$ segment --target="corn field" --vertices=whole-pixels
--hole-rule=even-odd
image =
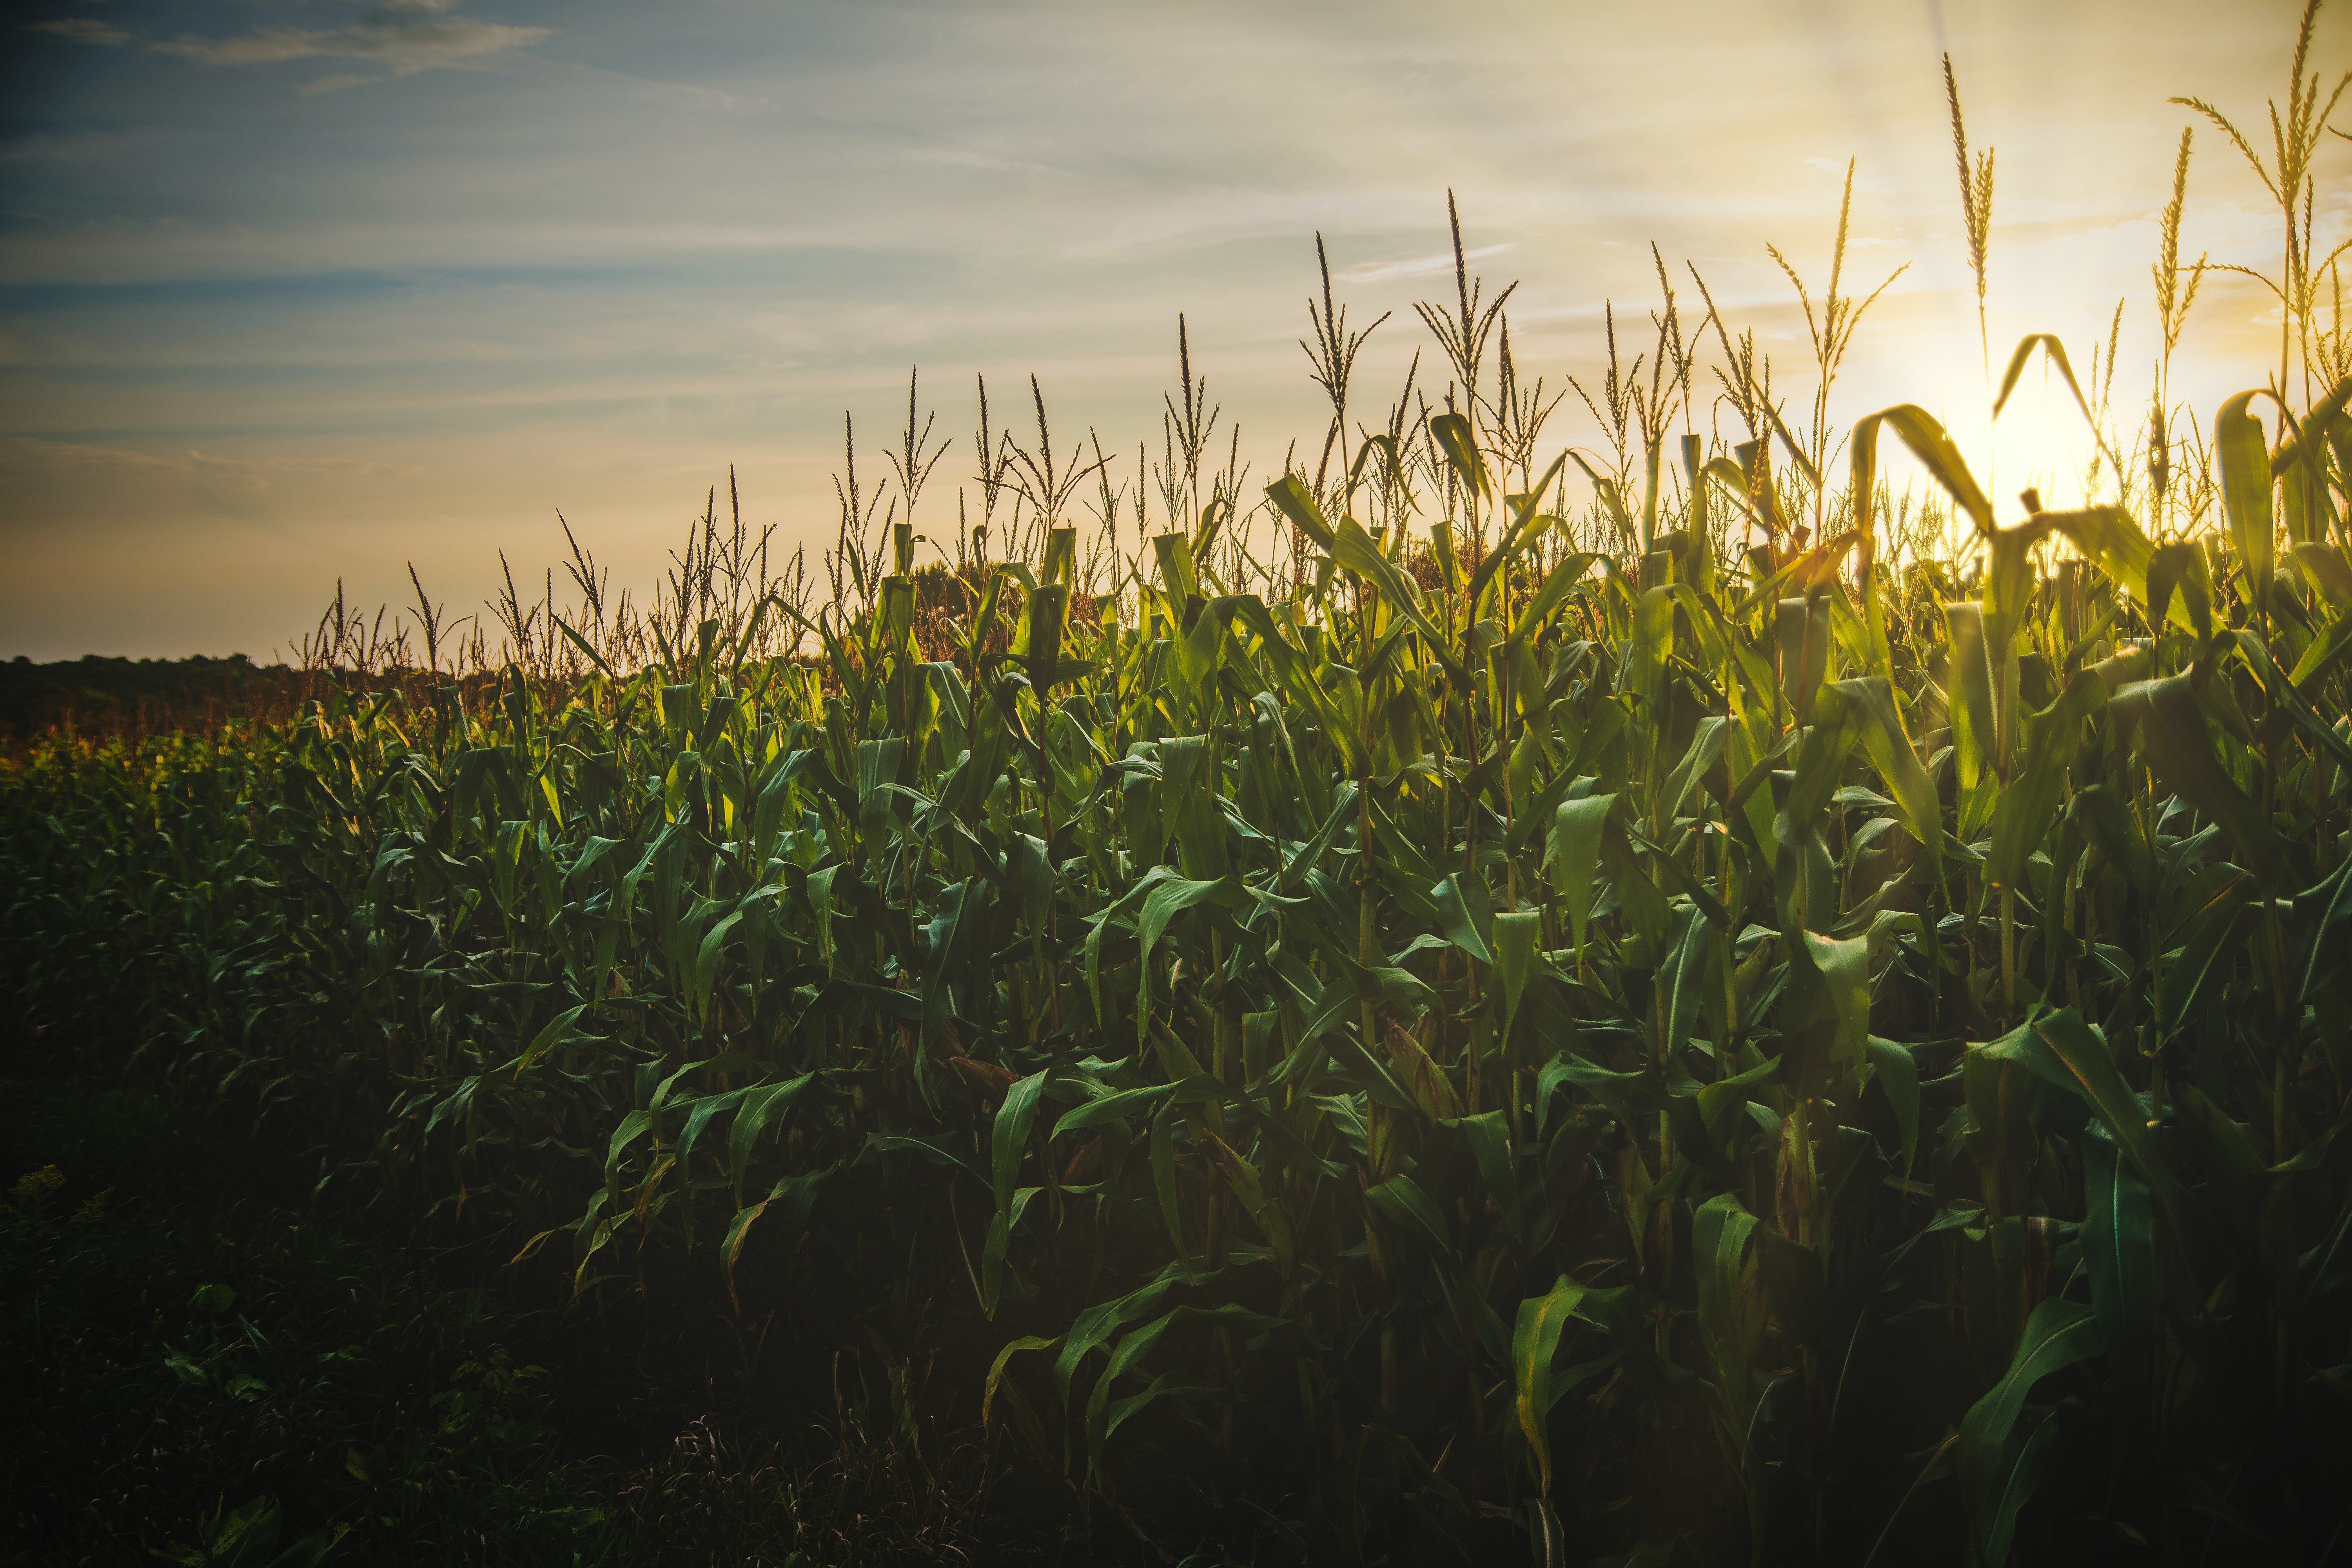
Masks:
[[[829,605],[746,568],[714,599],[708,559],[617,640],[601,605],[512,604],[504,661],[324,686],[294,720],[107,747],[58,737],[5,764],[5,977],[27,1026],[122,1040],[194,1094],[240,1096],[263,1135],[320,1145],[322,1183],[442,1211],[594,1303],[706,1298],[836,1378],[844,1356],[887,1383],[908,1445],[961,1417],[1109,1525],[1287,1560],[1440,1561],[1501,1549],[1546,1563],[1665,1563],[2320,1561],[2341,1545],[2352,1439],[2352,838],[2351,385],[2320,309],[2333,268],[2294,247],[2304,168],[2283,133],[2287,302],[2279,374],[2198,426],[2155,394],[2145,436],[2114,434],[2112,346],[2087,381],[2109,504],[2001,519],[1942,426],[1909,404],[1832,429],[1828,389],[1866,298],[1805,295],[1822,387],[1808,426],[1713,310],[1686,334],[1662,262],[1657,353],[1585,395],[1615,447],[1536,464],[1545,413],[1473,285],[1423,313],[1452,376],[1441,405],[1401,396],[1385,429],[1347,424],[1354,334],[1322,294],[1308,350],[1335,412],[1321,456],[1262,488],[1202,467],[1211,414],[1187,356],[1160,465],[1056,455],[1039,394],[1035,447],[977,442],[1015,518],[926,572],[912,511],[931,454],[910,416],[891,511],[846,485]],[[1737,439],[1684,434],[1709,331]],[[2200,276],[2168,252],[2158,273],[2168,353]],[[1898,447],[1937,486],[1932,510],[1891,493],[1882,469]],[[2290,123],[2318,136],[2299,52]]]

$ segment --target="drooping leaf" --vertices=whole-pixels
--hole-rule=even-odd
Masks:
[[[2137,724],[2149,764],[2159,779],[2227,832],[2250,869],[2267,882],[2274,882],[2284,869],[2275,834],[2255,803],[2228,774],[2216,756],[2190,673],[2126,685],[2110,701],[2126,722]]]
[[[2095,1310],[2062,1297],[2050,1297],[2034,1308],[2008,1368],[1995,1386],[1971,1406],[1962,1421],[1956,1457],[1962,1490],[1975,1514],[1975,1536],[1980,1547],[1988,1546],[2004,1519],[2013,1520],[2017,1504],[2006,1499],[2001,1485],[2006,1468],[2002,1463],[2012,1430],[2034,1386],[2044,1377],[2098,1353],[2104,1347]]]
[[[1547,1424],[1550,1409],[1550,1369],[1561,1333],[1587,1290],[1563,1275],[1546,1295],[1526,1299],[1520,1304],[1511,1342],[1517,1418],[1537,1471],[1539,1493],[1549,1496],[1554,1474]]]

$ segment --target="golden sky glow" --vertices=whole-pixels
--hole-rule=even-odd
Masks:
[[[2284,4],[1929,4],[1088,5],[405,3],[53,1],[21,16],[0,71],[14,113],[0,134],[0,658],[285,647],[340,578],[365,603],[405,596],[405,562],[461,606],[487,594],[502,548],[520,563],[554,559],[559,507],[627,584],[651,580],[681,522],[735,463],[750,514],[792,540],[829,540],[843,409],[877,442],[900,416],[910,362],[959,442],[925,508],[944,523],[970,463],[972,376],[987,374],[1005,412],[1036,372],[1060,428],[1132,454],[1174,381],[1175,314],[1262,479],[1322,424],[1298,348],[1319,229],[1356,321],[1393,310],[1360,363],[1360,406],[1384,405],[1424,336],[1409,306],[1446,288],[1444,194],[1452,186],[1489,287],[1517,279],[1512,336],[1528,375],[1595,374],[1603,300],[1638,325],[1655,299],[1647,243],[1701,268],[1734,326],[1754,328],[1795,404],[1811,397],[1802,323],[1768,240],[1820,286],[1847,158],[1858,160],[1850,283],[1909,268],[1867,319],[1832,408],[1836,423],[1904,399],[1938,410],[1981,464],[1983,385],[1937,58],[1953,51],[1977,143],[1998,149],[1990,312],[1995,365],[2024,331],[2059,332],[2084,370],[2126,297],[2117,405],[2142,407],[2154,342],[2147,275],[2187,92],[2257,122],[2283,79],[2296,12]],[[2176,391],[2200,411],[2263,377],[2276,337],[2251,284],[2207,281],[2176,370]],[[2063,501],[2089,441],[2063,389],[2034,371],[2000,426],[1992,489],[2005,513],[2030,476]],[[2273,265],[2278,241],[2259,185],[2214,134],[2200,132],[2184,246],[2223,261]],[[2341,230],[2352,148],[2324,153],[2319,228]],[[2323,19],[2318,65],[2342,69],[2351,14]],[[1571,398],[1546,445],[1595,438]]]

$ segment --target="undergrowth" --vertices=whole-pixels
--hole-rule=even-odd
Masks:
[[[1051,1560],[1060,1552],[1057,1521],[990,1516],[994,1473],[981,1445],[964,1440],[925,1462],[903,1447],[855,1376],[836,1407],[779,1412],[708,1386],[700,1402],[642,1354],[614,1358],[610,1329],[520,1292],[463,1248],[310,1197],[316,1172],[257,1148],[247,1129],[142,1082],[118,1088],[58,1075],[0,1079],[0,1165],[16,1175],[0,1212],[0,1557],[13,1563],[400,1564],[456,1562],[559,1565],[699,1563],[814,1568],[821,1564]]]

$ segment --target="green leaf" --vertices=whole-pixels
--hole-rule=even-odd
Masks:
[[[1881,426],[1890,428],[1984,534],[1994,531],[1992,510],[1956,446],[1939,422],[1916,405],[1905,404],[1887,408],[1856,422],[1850,437],[1854,495],[1868,496],[1875,494],[1875,442]]]
[[[1693,732],[1690,746],[1665,782],[1655,802],[1655,820],[1670,824],[1682,815],[1684,805],[1700,778],[1720,763],[1730,740],[1733,721],[1724,716],[1711,715],[1701,718]]]
[[[1810,487],[1818,492],[1822,487],[1821,472],[1806,453],[1802,446],[1790,430],[1775,403],[1769,400],[1764,402],[1764,410],[1773,431],[1780,437],[1784,451],[1796,465]]]
[[[2274,831],[2254,801],[2232,780],[2218,761],[2190,673],[2126,685],[2110,700],[2121,720],[2138,725],[2144,752],[2157,777],[2228,834],[2252,870],[2268,885],[2274,885],[2284,868]]]
[[[1664,1041],[1670,1053],[1696,1034],[1706,1000],[1706,983],[1712,971],[1710,963],[1717,930],[1697,908],[1675,906],[1673,912],[1675,934],[1670,937],[1659,968],[1658,984],[1667,1002]]]
[[[2079,750],[2081,725],[2105,704],[2105,689],[2097,675],[2086,671],[2078,673],[2051,707],[2026,719],[2023,764],[2000,795],[1994,807],[1989,874],[1994,886],[2011,889],[2021,886],[2028,858],[2042,847],[2063,802],[2065,782]]]
[[[1336,531],[1330,549],[1333,561],[1361,577],[1394,612],[1404,617],[1423,638],[1428,652],[1441,663],[1457,688],[1467,685],[1468,677],[1447,646],[1447,638],[1422,609],[1417,593],[1353,519],[1342,519]]]
[[[1200,879],[1171,879],[1156,885],[1146,899],[1136,924],[1140,952],[1147,961],[1161,935],[1177,915],[1208,900],[1229,900],[1234,890],[1224,878]]]
[[[1021,1078],[1008,1088],[993,1119],[992,1129],[992,1173],[996,1202],[996,1227],[1000,1233],[1010,1235],[1013,1200],[1020,1166],[1024,1161],[1038,1100],[1048,1075],[1042,1071]],[[1000,1297],[1002,1279],[1000,1259],[983,1279],[983,1311],[992,1318]]]
[[[1467,417],[1454,412],[1432,416],[1428,426],[1465,489],[1482,498],[1492,494],[1492,484]]]
[[[1280,510],[1323,552],[1330,552],[1334,546],[1334,532],[1308,489],[1296,474],[1286,474],[1282,479],[1268,485],[1265,493]]]
[[[1941,885],[1942,816],[1936,786],[1905,729],[1890,682],[1883,677],[1871,676],[1834,682],[1843,700],[1845,721],[1856,733],[1872,765],[1886,783],[1897,806],[1899,819],[1912,837],[1925,849],[1931,879]]]
[[[517,1060],[514,1076],[519,1079],[527,1068],[561,1044],[574,1032],[574,1026],[587,1009],[586,1003],[570,1008],[560,1014],[539,1031]]]
[[[1907,1047],[1873,1036],[1865,1039],[1875,1079],[1894,1110],[1902,1143],[1904,1181],[1909,1181],[1913,1168],[1917,1142],[1920,1100],[1917,1066]]]
[[[1505,497],[1509,520],[1499,537],[1470,575],[1465,595],[1475,616],[1492,616],[1498,622],[1504,619],[1499,601],[1490,605],[1486,595],[1495,580],[1540,536],[1549,521],[1538,512],[1540,500],[1564,465],[1565,456],[1553,463],[1529,492]]]
[[[1700,1205],[1693,1215],[1692,1249],[1701,1335],[1714,1370],[1714,1382],[1729,1436],[1744,1450],[1756,1395],[1751,1384],[1749,1343],[1752,1327],[1750,1274],[1742,1267],[1748,1243],[1758,1223],[1734,1194],[1723,1194]]]
[[[701,1097],[692,1102],[685,1126],[675,1144],[675,1156],[682,1163],[688,1160],[704,1130],[719,1114],[738,1108],[751,1089],[746,1087]]]
[[[722,1266],[730,1301],[740,1310],[736,1282],[738,1265],[752,1225],[778,1200],[786,1200],[790,1217],[789,1234],[796,1237],[805,1231],[812,1207],[835,1169],[828,1166],[787,1177],[776,1183],[769,1196],[757,1204],[740,1208],[729,1226],[721,1244]]]
[[[1450,874],[1431,889],[1446,939],[1463,952],[1481,963],[1492,965],[1496,959],[1486,939],[1495,918],[1485,885],[1475,880],[1465,883],[1460,873]]]
[[[2149,568],[2156,547],[2132,518],[2119,507],[2097,506],[2076,510],[2045,513],[2036,521],[2064,534],[2082,552],[2134,597],[2147,600]]]
[[[1509,639],[1514,644],[1525,644],[1601,557],[1591,552],[1575,552],[1565,557],[1547,574],[1543,581],[1518,613]]]
[[[1515,1374],[1517,1415],[1536,1466],[1540,1494],[1548,1498],[1552,1485],[1552,1464],[1548,1434],[1548,1419],[1551,1405],[1549,1384],[1551,1365],[1563,1328],[1589,1290],[1562,1275],[1548,1294],[1521,1300],[1512,1338],[1512,1363]]]
[[[2339,612],[2352,608],[2352,564],[2339,547],[2319,542],[2297,541],[2291,545],[2293,555],[2306,578]]]
[[[1994,634],[1980,603],[1968,602],[1944,605],[1949,639],[1947,660],[1947,689],[1958,783],[1965,788],[1973,789],[1983,777],[1998,773],[2001,761],[1998,742]]]
[[[2061,1429],[2061,1412],[2053,1408],[2036,1421],[2023,1442],[2013,1446],[2015,1455],[2000,1476],[1978,1519],[1975,1561],[1990,1568],[2008,1564],[2017,1513],[2045,1479]]]
[[[1215,1156],[1229,1189],[1275,1252],[1279,1271],[1286,1280],[1296,1276],[1297,1243],[1286,1205],[1266,1186],[1255,1164],[1234,1150],[1212,1129],[1203,1128],[1202,1134]]]
[[[1156,1195],[1168,1238],[1188,1278],[1192,1268],[1190,1254],[1185,1240],[1181,1209],[1175,1182],[1174,1150],[1175,1118],[1172,1100],[1156,1110],[1149,1131],[1149,1159]]]
[[[2060,373],[2085,420],[2096,433],[2097,424],[2075,379],[2061,340],[2053,333],[2037,333],[2025,335],[2016,345],[2005,371],[1991,411],[1996,421],[2028,363],[2037,349],[2044,352]]]
[[[1676,600],[1672,585],[1661,585],[1645,590],[1636,601],[1623,662],[1619,672],[1619,690],[1634,694],[1654,710],[1663,696],[1665,663],[1674,647],[1674,613]]]
[[[1571,448],[1567,455],[1586,475],[1612,521],[1630,542],[1638,542],[1635,525],[1616,479],[1597,470],[1582,454]],[[1745,495],[1745,485],[1739,487]]]
[[[2081,1235],[2083,1257],[2103,1343],[2108,1349],[2110,1372],[2119,1388],[2136,1402],[2145,1403],[2149,1386],[2151,1342],[2156,1319],[2153,1302],[2154,1224],[2147,1186],[2103,1131],[2083,1142],[2085,1215]]]
[[[2069,818],[2109,864],[2121,870],[2142,898],[2155,898],[2158,889],[2156,861],[2129,804],[2115,785],[2099,782],[2078,791],[2068,811]]]
[[[2189,921],[2179,952],[2164,968],[2160,989],[2163,1016],[2170,1026],[2178,1027],[2189,1021],[2209,977],[2218,966],[2225,976],[2230,969],[2229,955],[2236,952],[2240,936],[2255,918],[2248,879],[2241,874],[2212,892],[2198,913]]]
[[[1851,697],[1845,682],[1824,684],[1816,701],[1812,721],[1800,745],[1793,780],[1775,822],[1775,837],[1783,845],[1801,847],[1833,798],[1843,772],[1845,761],[1856,738],[1851,718]]]
[[[1990,1058],[2018,1061],[2046,1081],[2074,1093],[2088,1104],[2148,1187],[2166,1220],[2172,1243],[2193,1267],[2203,1229],[2187,1194],[2158,1151],[2146,1104],[2118,1074],[2105,1040],[2073,1009],[2041,1014],[2010,1033],[1974,1049]]]
[[[1961,1424],[1956,1459],[1963,1494],[1974,1511],[1978,1540],[1990,1540],[1997,1522],[1996,1513],[2002,1506],[2002,1459],[2013,1427],[2034,1385],[2043,1377],[2100,1352],[2104,1346],[2094,1308],[2060,1297],[2050,1297],[2035,1306],[2006,1372],[1995,1386],[1970,1407]]]
[[[1455,1123],[1470,1145],[1481,1179],[1500,1212],[1506,1229],[1515,1240],[1522,1239],[1524,1232],[1518,1184],[1513,1158],[1509,1127],[1504,1111],[1498,1110],[1463,1118]]]
[[[1870,942],[1866,936],[1839,942],[1805,930],[1802,933],[1803,950],[1824,987],[1838,1021],[1833,1056],[1840,1059],[1858,1059],[1866,1052],[1871,999],[1868,963]]]
[[[1333,796],[1333,808],[1314,838],[1284,862],[1276,887],[1287,893],[1305,873],[1315,868],[1346,826],[1359,817],[1358,804],[1359,786],[1353,780],[1341,783]]]
[[[1539,952],[1542,921],[1541,912],[1532,910],[1496,914],[1493,920],[1496,970],[1504,983],[1505,1010],[1503,1039],[1507,1051],[1522,1001],[1543,963]]]
[[[2210,637],[2212,629],[2212,590],[2203,549],[2194,540],[2177,540],[2152,550],[2147,572],[2145,602],[2152,630],[2158,630],[2168,619],[2191,628],[2201,641]],[[2180,601],[2178,611],[2173,610],[2174,599]]]
[[[1168,595],[1173,612],[1182,615],[1189,601],[1200,595],[1200,584],[1188,535],[1181,531],[1170,531],[1155,535],[1152,542],[1163,592]]]
[[[1453,1246],[1449,1226],[1423,1190],[1410,1175],[1400,1173],[1365,1189],[1365,1199],[1392,1222],[1427,1243],[1440,1258],[1450,1255]]]
[[[2293,901],[2294,944],[2288,975],[2293,986],[2292,998],[2298,1005],[2309,1001],[2317,986],[2324,983],[2321,965],[2332,948],[2341,959],[2341,944],[2335,940],[2335,926],[2352,917],[2352,859],[2347,859],[2315,887],[2296,895]]]
[[[1578,1056],[1564,1052],[1538,1071],[1538,1104],[1544,1103],[1559,1082],[1566,1082],[1584,1090],[1609,1108],[1629,1129],[1645,1118],[1670,1110],[1673,1101],[1652,1069],[1626,1072],[1613,1071]]]
[[[2220,466],[2223,504],[2234,549],[2253,586],[2253,603],[2259,606],[2266,604],[2274,566],[2273,476],[2263,426],[2249,411],[2252,399],[2272,395],[2259,390],[2240,393],[2226,401],[2216,416],[2213,428],[2214,453]]]
[[[982,1414],[983,1429],[990,1427],[993,1401],[1009,1363],[1015,1354],[1034,1351],[1050,1351],[1062,1343],[1062,1337],[1058,1336],[1022,1336],[1008,1342],[1001,1349],[992,1362],[984,1383]]]
[[[1159,1084],[1111,1093],[1082,1103],[1063,1115],[1053,1128],[1051,1137],[1057,1139],[1067,1132],[1076,1131],[1115,1121],[1122,1121],[1131,1115],[1156,1111],[1160,1102],[1176,1093],[1177,1084]]]
[[[1019,1226],[1028,1205],[1044,1188],[1032,1185],[1014,1189],[1008,1203],[993,1216],[983,1247],[982,1276],[983,1314],[992,1318],[1002,1295],[1003,1275],[1013,1231]]]
[[[1071,1378],[1087,1353],[1106,1342],[1128,1323],[1153,1310],[1175,1281],[1163,1277],[1121,1297],[1087,1308],[1076,1314],[1063,1339],[1063,1349],[1054,1367],[1056,1384],[1066,1402]]]
[[[743,911],[736,910],[715,923],[704,935],[698,948],[692,978],[693,1015],[698,1020],[707,1016],[720,965],[720,957],[725,942],[732,931],[743,919]]]
[[[1567,907],[1580,963],[1584,959],[1587,930],[1593,900],[1594,868],[1598,862],[1602,831],[1618,798],[1615,795],[1601,795],[1564,802],[1557,808],[1552,864],[1555,890]]]

